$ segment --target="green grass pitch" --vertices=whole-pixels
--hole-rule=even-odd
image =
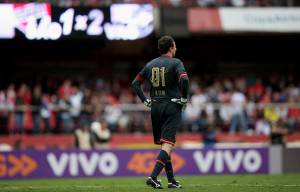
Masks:
[[[181,181],[184,188],[180,189],[168,189],[166,186],[167,180],[161,176],[164,188],[160,191],[203,192],[281,192],[300,192],[300,174],[287,174],[285,175],[248,175],[226,176],[181,176],[176,178]],[[128,177],[124,178],[104,178],[64,179],[57,179],[25,180],[0,180],[0,191],[3,192],[101,192],[99,191],[115,192],[119,191],[124,192],[136,192],[153,191],[155,190],[145,185],[145,177]]]

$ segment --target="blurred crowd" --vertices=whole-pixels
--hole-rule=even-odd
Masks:
[[[270,133],[280,127],[279,131],[288,132],[300,131],[300,82],[291,75],[285,77],[276,75],[272,75],[266,78],[249,77],[249,78],[242,77],[226,78],[212,78],[208,76],[207,78],[193,78],[191,82],[191,100],[186,109],[184,118],[186,122],[189,131],[197,132],[206,131],[212,129],[233,134],[239,132],[249,134],[257,134],[270,135]]]
[[[156,6],[197,6],[208,7],[231,6],[239,7],[258,6],[293,6],[297,5],[295,0],[40,0],[36,1],[28,0],[1,0],[0,3],[8,3],[31,2],[48,2],[55,5],[63,7],[78,6],[105,6],[110,5],[114,3],[150,3]]]
[[[36,134],[47,133],[71,133],[78,129],[90,129],[92,122],[100,122],[101,126],[111,132],[151,132],[151,123],[149,112],[131,91],[129,81],[110,80],[86,78],[82,79],[47,80],[46,83],[12,83],[0,91],[0,132],[6,134],[32,133]],[[258,77],[220,77],[212,76],[190,76],[190,101],[183,112],[184,125],[180,131],[185,132],[200,132],[205,133],[210,130],[234,134],[238,133],[271,135],[272,129],[292,133],[300,130],[300,81],[291,75],[286,76],[272,75],[266,78]],[[144,89],[147,93],[149,88],[145,85]]]
[[[8,85],[6,89],[0,90],[0,132],[16,134],[21,133],[33,133],[37,134],[42,133],[70,133],[78,128],[89,127],[92,122],[100,122],[107,125],[110,131],[129,132],[137,131],[146,132],[145,127],[149,130],[151,125],[144,126],[145,122],[149,123],[148,115],[139,111],[131,111],[125,109],[126,113],[123,112],[120,106],[131,103],[137,103],[137,98],[133,96],[129,86],[129,82],[104,80],[100,79],[72,80],[68,79],[61,81],[61,84],[57,83],[60,80],[49,79],[44,83],[20,83],[16,84],[12,83]],[[129,116],[136,121],[130,122]],[[146,109],[142,108],[142,111]]]

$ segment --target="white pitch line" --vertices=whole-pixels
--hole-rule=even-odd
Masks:
[[[206,187],[211,186],[225,186],[242,187],[300,187],[300,184],[289,184],[281,185],[275,184],[277,185],[273,184],[264,184],[266,185],[260,184],[208,184],[210,185],[202,184],[194,184],[192,185],[187,185],[190,186],[196,186],[200,187],[202,186]]]
[[[64,186],[2,186],[1,189],[17,190],[22,189],[56,189],[66,188],[88,189],[104,189],[121,188],[128,188],[126,187],[135,188],[140,188],[140,186],[122,185],[104,186],[81,186],[68,185]]]

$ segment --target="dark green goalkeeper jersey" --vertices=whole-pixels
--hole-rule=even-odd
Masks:
[[[177,98],[186,97],[186,95],[182,95],[182,92],[180,86],[180,80],[187,77],[187,74],[183,64],[179,59],[161,56],[153,60],[146,64],[146,65],[140,72],[136,78],[136,80],[142,81],[144,80],[148,81],[151,85],[150,94],[151,99],[158,100],[169,100],[172,98]]]

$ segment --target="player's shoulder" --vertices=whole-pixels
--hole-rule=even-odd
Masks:
[[[145,68],[151,68],[156,61],[155,60],[157,59],[154,59],[150,60],[150,61],[146,63]]]
[[[179,59],[174,57],[170,59],[174,60],[173,61],[180,63],[181,63],[183,62]]]
[[[150,65],[153,64],[159,61],[160,57],[158,57],[153,59],[146,64]]]
[[[183,62],[179,59],[174,57],[159,57],[155,59],[159,60],[163,60],[167,59],[168,62],[174,64],[179,64]]]
[[[149,61],[145,66],[147,68],[152,68],[153,66],[158,64],[159,62],[160,64],[160,57],[156,57],[158,58],[155,58]]]
[[[183,62],[179,59],[174,57],[159,57],[155,59],[167,59],[171,62],[176,63],[181,63]]]
[[[176,58],[172,58],[172,63],[174,63],[176,67],[177,65],[178,67],[182,65],[183,65],[183,63],[180,59]]]
[[[167,58],[167,63],[175,64],[175,66],[177,66],[183,64],[181,60],[177,58],[171,57],[159,57],[155,58],[150,61],[146,64],[146,66],[150,66],[151,67],[152,65],[156,65],[156,64],[161,62],[163,60],[165,61]]]

